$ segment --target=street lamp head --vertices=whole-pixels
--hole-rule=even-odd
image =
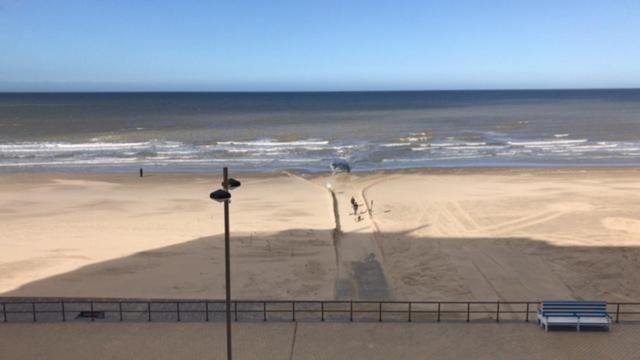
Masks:
[[[228,192],[224,190],[220,189],[219,189],[211,193],[210,194],[210,198],[218,202],[223,202],[231,199],[231,194]]]
[[[231,190],[241,186],[241,182],[233,178],[229,178],[227,182],[228,184],[228,189]],[[222,183],[223,188],[225,185],[224,180]]]

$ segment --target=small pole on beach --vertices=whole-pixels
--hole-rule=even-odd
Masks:
[[[226,320],[227,354],[227,359],[232,360],[232,342],[231,319],[231,306],[230,253],[229,207],[231,195],[228,191],[240,186],[240,182],[232,178],[228,178],[228,167],[223,167],[223,180],[222,184],[223,188],[215,191],[210,194],[210,198],[216,201],[224,203],[225,246],[225,280],[226,296],[225,300]]]

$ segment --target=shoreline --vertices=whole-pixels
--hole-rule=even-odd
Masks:
[[[485,175],[501,176],[534,175],[556,176],[578,174],[640,174],[640,166],[634,167],[558,167],[550,168],[528,167],[517,168],[505,167],[494,167],[420,168],[385,170],[357,171],[333,174],[329,171],[318,173],[298,173],[287,171],[259,172],[246,172],[229,169],[230,176],[234,176],[240,180],[267,180],[278,178],[294,177],[304,179],[313,183],[321,179],[330,179],[337,176],[348,176],[356,179],[372,177],[401,176],[457,175],[462,176]],[[6,185],[17,182],[24,184],[55,178],[73,180],[101,180],[122,182],[139,181],[150,184],[160,184],[164,181],[175,181],[179,179],[189,180],[200,179],[212,179],[210,191],[217,190],[220,186],[219,182],[222,177],[222,168],[217,172],[157,172],[145,171],[144,177],[140,178],[137,172],[74,172],[0,173],[0,187],[3,181],[8,182]]]
[[[417,167],[399,168],[389,169],[353,170],[350,172],[338,172],[335,174],[345,174],[360,175],[397,173],[436,172],[458,172],[462,171],[479,172],[486,172],[535,171],[572,170],[587,170],[591,171],[604,170],[640,170],[640,165],[582,165],[560,166],[528,166],[451,166]],[[56,175],[63,176],[76,174],[96,176],[107,175],[122,175],[127,174],[138,175],[137,170],[140,168],[135,168],[136,171],[36,171],[0,172],[0,176],[9,175],[36,175],[40,174],[47,175]],[[311,172],[298,171],[294,169],[284,169],[265,171],[234,170],[231,166],[228,168],[235,173],[240,173],[254,177],[288,174],[303,176],[326,176],[334,174],[331,170]],[[145,170],[145,176],[156,174],[159,175],[193,175],[214,174],[221,173],[224,166],[220,166],[219,171],[161,171]]]

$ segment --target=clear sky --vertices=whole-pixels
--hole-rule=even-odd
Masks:
[[[640,87],[640,0],[507,0],[503,1],[353,0],[202,0],[0,0],[0,91],[99,91],[126,90],[176,91],[351,90]]]

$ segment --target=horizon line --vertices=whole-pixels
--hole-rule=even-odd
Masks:
[[[0,94],[99,94],[120,93],[129,93],[133,94],[138,93],[225,93],[246,94],[269,93],[363,93],[416,92],[484,92],[495,91],[499,92],[504,91],[605,91],[628,90],[640,90],[640,87],[595,87],[573,88],[569,87],[549,88],[492,88],[470,89],[461,88],[455,89],[391,89],[359,90],[355,89],[351,90],[55,90],[39,91],[41,90],[0,91]]]

